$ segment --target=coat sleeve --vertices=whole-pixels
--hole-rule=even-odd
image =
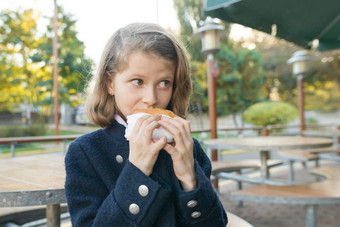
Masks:
[[[73,226],[115,226],[118,222],[122,226],[151,226],[154,220],[162,209],[161,208],[170,196],[170,190],[166,184],[162,184],[153,180],[145,175],[131,163],[127,162],[125,166],[117,179],[116,184],[110,189],[104,184],[99,175],[93,167],[90,159],[83,150],[80,144],[75,141],[70,144],[69,149],[65,158],[66,177],[65,188],[65,193]],[[147,186],[149,190],[147,196],[141,196],[138,192],[138,188],[141,184]],[[139,205],[137,210],[134,206],[134,212],[131,212],[131,204]]]
[[[177,219],[181,221],[181,226],[205,226],[224,227],[228,224],[228,219],[225,211],[210,181],[211,169],[211,163],[209,159],[201,147],[198,141],[194,139],[194,146],[195,168],[197,179],[198,186],[195,190],[187,192],[184,191],[179,188],[176,189],[177,195],[177,203],[176,201],[177,208],[181,217]]]

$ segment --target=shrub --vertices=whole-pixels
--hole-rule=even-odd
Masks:
[[[286,124],[292,121],[297,117],[298,113],[297,109],[293,106],[287,103],[281,102],[261,102],[255,104],[251,106],[243,113],[244,121],[255,125],[266,126],[271,125],[282,124]]]
[[[1,126],[0,129],[0,137],[16,137],[35,136],[42,136],[46,134],[46,129],[44,124],[31,124],[33,125],[15,126]]]
[[[307,118],[306,121],[307,124],[318,124],[318,120],[315,118]]]

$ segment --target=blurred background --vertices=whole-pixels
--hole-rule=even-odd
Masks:
[[[203,12],[204,0],[181,1],[177,0],[130,0],[124,1],[56,0],[57,8],[58,68],[57,72],[58,90],[58,126],[84,125],[91,126],[85,115],[83,103],[85,96],[84,89],[88,80],[92,77],[104,46],[111,34],[120,27],[135,21],[140,21],[157,23],[176,34],[185,44],[191,57],[192,73],[194,91],[191,98],[189,119],[193,122],[193,129],[209,129],[208,112],[207,56],[201,51],[201,40],[193,37],[193,33],[201,26],[206,17]],[[52,41],[54,34],[53,30],[54,0],[2,0],[0,8],[0,137],[55,134],[55,109],[53,83],[53,60]],[[218,127],[227,128],[274,124],[298,124],[297,111],[291,110],[287,121],[276,120],[269,123],[251,120],[243,114],[250,106],[260,102],[281,102],[291,106],[297,110],[298,106],[296,75],[292,74],[292,65],[286,63],[293,53],[304,48],[269,34],[240,25],[221,21],[226,30],[226,34],[221,39],[220,51],[214,56],[218,60],[219,74],[216,80]],[[304,84],[306,124],[334,123],[340,121],[340,59],[339,50],[321,51],[312,48],[308,50],[309,57]],[[280,115],[282,111],[276,111],[276,115]]]

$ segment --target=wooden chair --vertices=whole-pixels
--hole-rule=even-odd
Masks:
[[[318,155],[310,152],[311,151],[305,150],[286,150],[278,152],[280,156],[284,159],[288,161],[289,169],[289,174],[288,176],[290,181],[294,181],[295,176],[294,175],[294,163],[297,162],[301,162],[305,163],[309,161],[315,161],[315,167],[319,167],[319,159]]]

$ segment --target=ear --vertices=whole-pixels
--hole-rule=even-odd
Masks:
[[[106,83],[107,91],[110,95],[114,95],[114,84],[113,79],[111,75],[107,74],[107,78]]]

